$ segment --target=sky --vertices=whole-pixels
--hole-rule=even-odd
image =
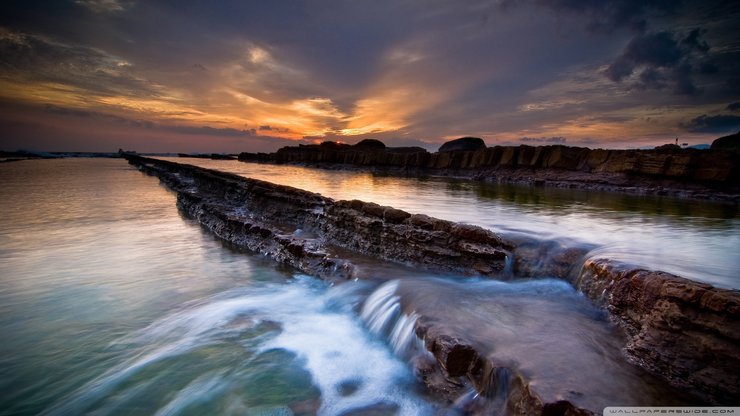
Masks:
[[[352,144],[370,137],[392,146],[421,146],[434,151],[445,141],[464,136],[482,137],[487,145],[558,144],[596,148],[638,148],[676,142],[698,145],[740,130],[740,2],[729,0],[676,1],[672,0],[334,0],[226,0],[209,2],[189,0],[5,0],[0,3],[0,150],[92,151],[136,150],[142,152],[270,152],[287,145],[335,140]]]

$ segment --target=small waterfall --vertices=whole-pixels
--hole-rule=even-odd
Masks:
[[[415,328],[418,317],[416,313],[407,314],[402,311],[400,298],[396,293],[399,281],[395,280],[383,284],[374,291],[366,300],[361,311],[361,317],[372,333],[388,340],[396,355],[407,358],[424,349],[421,341],[415,334]]]

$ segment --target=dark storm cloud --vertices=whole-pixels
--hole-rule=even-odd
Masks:
[[[623,27],[629,27],[640,32],[646,28],[648,19],[652,17],[669,15],[674,13],[680,5],[682,1],[672,0],[625,0],[605,1],[583,0],[535,0],[536,4],[547,7],[556,11],[582,14],[588,17],[587,29],[594,32],[606,32]]]
[[[740,109],[740,102],[733,102],[735,103],[728,104],[726,108],[727,110],[734,111],[739,111]]]
[[[710,116],[705,114],[697,117],[691,120],[682,126],[691,132],[718,133],[728,133],[740,130],[740,116],[722,114]]]
[[[618,82],[626,81],[635,72],[639,71],[638,79],[632,86],[641,89],[651,89],[660,90],[671,86],[676,94],[687,95],[694,95],[699,91],[694,81],[695,72],[708,73],[714,73],[717,69],[712,63],[705,61],[709,46],[700,36],[706,31],[699,29],[694,29],[681,40],[676,33],[665,31],[635,35],[627,45],[622,53],[605,71],[606,76],[613,81]],[[699,70],[694,69],[698,66]]]

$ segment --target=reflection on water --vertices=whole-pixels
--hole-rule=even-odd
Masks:
[[[576,377],[575,371],[588,372],[590,366],[615,372],[615,383],[601,395],[589,390],[592,403],[625,395],[621,387],[634,371],[614,356],[614,335],[588,303],[562,283],[543,281],[514,296],[518,284],[467,281],[468,286],[437,279],[406,278],[394,288],[361,281],[330,287],[310,277],[296,275],[259,255],[232,251],[177,212],[174,195],[121,160],[71,159],[20,162],[0,165],[0,334],[0,415],[67,414],[201,415],[222,414],[336,415],[362,410],[372,414],[433,414],[445,408],[421,393],[404,358],[415,343],[410,331],[417,314],[431,316],[445,315],[453,329],[472,334],[481,347],[514,362],[536,379],[539,387],[556,389],[561,368],[572,386],[592,379]],[[227,162],[199,161],[204,164],[317,191],[337,198],[360,198],[449,219],[467,221],[511,233],[587,241],[606,241],[609,245],[635,238],[641,247],[685,245],[682,252],[665,249],[667,258],[695,256],[701,268],[715,267],[715,276],[736,278],[738,225],[735,207],[698,203],[687,208],[669,201],[643,203],[641,198],[612,197],[552,190],[541,194],[508,187],[489,187],[469,182],[388,178],[363,174]],[[391,265],[367,263],[369,274],[389,281],[402,274]],[[366,299],[397,295],[401,296],[387,305],[395,311],[361,309]],[[384,318],[372,318],[377,312],[389,317],[402,309],[409,314],[405,321],[398,314],[386,335]],[[693,270],[680,261],[674,264],[683,270]],[[527,358],[538,353],[540,361]]]
[[[0,222],[0,373],[0,414],[169,414],[282,414],[288,410],[296,414],[338,414],[339,410],[372,405],[398,408],[405,414],[422,414],[432,406],[417,396],[407,367],[397,360],[383,344],[364,330],[350,303],[338,305],[322,284],[303,277],[298,283],[286,284],[291,275],[260,256],[231,251],[177,212],[174,195],[121,160],[71,159],[22,162],[0,165],[0,200],[4,209]],[[352,293],[346,293],[345,302],[359,302]],[[368,356],[379,366],[368,368]]]
[[[504,234],[563,240],[572,245],[599,246],[593,254],[679,275],[723,287],[740,288],[740,257],[736,254],[740,243],[740,218],[737,205],[714,202],[567,189],[489,184],[439,178],[403,178],[374,175],[362,172],[332,171],[293,166],[280,166],[239,162],[172,158],[177,162],[188,163],[309,190],[337,199],[358,199],[396,207],[414,213],[421,213],[453,221],[461,221],[485,227]]]

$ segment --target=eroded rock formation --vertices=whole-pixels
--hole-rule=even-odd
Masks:
[[[325,167],[383,170],[408,174],[435,174],[459,176],[494,182],[505,182],[661,194],[705,198],[739,199],[740,185],[740,167],[736,151],[723,149],[707,150],[666,148],[647,150],[619,150],[593,149],[560,145],[544,146],[508,146],[480,147],[475,150],[460,150],[452,141],[450,150],[430,153],[421,148],[366,147],[326,142],[320,145],[304,145],[282,148],[275,153],[267,154],[241,153],[239,160],[274,163],[297,163]]]
[[[504,272],[507,257],[515,256],[514,267],[524,274],[545,267],[558,277],[577,276],[574,285],[607,310],[630,338],[625,350],[635,364],[712,403],[735,404],[740,396],[739,295],[737,291],[722,290],[663,273],[619,267],[607,261],[588,261],[580,274],[573,274],[573,267],[585,253],[565,247],[546,247],[546,265],[536,264],[529,258],[543,258],[541,251],[531,244],[516,245],[481,227],[455,223],[360,201],[336,201],[311,192],[197,167],[127,154],[127,160],[145,172],[158,177],[177,194],[178,207],[221,238],[243,248],[262,253],[312,275],[328,278],[351,278],[359,274],[354,257],[364,255],[431,270],[497,276]],[[567,400],[543,401],[527,382],[526,377],[492,361],[465,338],[429,321],[419,320],[416,331],[434,358],[432,362],[418,363],[417,367],[431,388],[452,399],[458,393],[462,377],[486,395],[499,386],[506,387],[506,408],[513,414],[589,414],[589,410],[582,409]]]
[[[625,331],[629,338],[625,351],[634,363],[667,379],[672,385],[692,392],[715,404],[740,404],[740,293],[735,290],[725,290],[662,272],[638,269],[603,259],[586,261],[575,285],[589,297],[605,307],[614,319]]]
[[[197,167],[130,155],[127,160],[145,172],[157,176],[177,193],[178,205],[181,209],[220,237],[238,246],[262,253],[305,272],[322,277],[353,277],[357,271],[351,260],[338,252],[342,250],[426,269],[467,274],[494,275],[504,270],[507,253],[513,248],[512,244],[490,231],[479,227],[437,219],[423,215],[413,215],[401,210],[362,201],[337,201],[311,192]]]

